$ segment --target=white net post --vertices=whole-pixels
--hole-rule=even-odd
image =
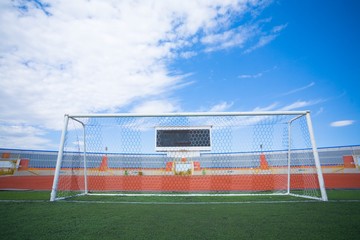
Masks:
[[[324,201],[328,201],[327,194],[325,188],[325,186],[322,171],[319,156],[317,149],[312,123],[310,115],[310,112],[307,112],[306,115],[307,124],[311,142],[312,149],[314,156],[315,163],[317,174],[319,185],[321,193],[321,199]]]
[[[65,115],[64,120],[64,124],[61,137],[59,150],[57,159],[55,172],[54,175],[54,179],[51,194],[50,201],[55,201],[57,194],[57,193],[59,182],[60,171],[63,157],[63,153],[65,145],[65,140],[67,132],[68,125],[69,119],[68,115]]]

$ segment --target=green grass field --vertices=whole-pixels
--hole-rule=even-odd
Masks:
[[[93,197],[84,199],[79,198],[77,202],[71,201],[48,202],[49,192],[15,191],[0,191],[0,204],[1,216],[0,233],[1,239],[358,239],[360,235],[360,190],[328,190],[329,202],[309,201],[297,198],[291,198],[283,200],[272,197],[180,197]]]

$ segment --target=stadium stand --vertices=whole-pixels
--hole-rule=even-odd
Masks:
[[[42,177],[42,186],[34,184],[32,188],[50,189],[57,159],[57,151],[32,150],[12,149],[0,149],[0,153],[1,159],[4,164],[0,165],[2,175],[0,178],[0,189],[9,188],[16,188],[21,185],[21,179],[17,179],[19,185],[11,185],[11,181],[7,178],[10,176],[14,178],[18,176],[35,176]],[[338,187],[345,188],[360,188],[360,145],[356,146],[348,146],[319,148],[318,150],[327,188],[334,188]],[[171,162],[171,158],[162,153],[150,154],[132,154],[106,153],[106,161],[104,161],[105,153],[92,153],[87,156],[88,161],[99,170],[116,169],[126,169],[127,173],[143,171],[154,169],[164,169],[164,171],[170,167],[165,164]],[[235,169],[236,168],[256,168],[286,166],[286,151],[271,151],[273,152],[255,153],[229,153],[227,156],[228,161],[220,166],[217,159],[221,158],[221,154],[211,153],[204,153],[199,157],[195,159],[198,170],[202,169],[221,168]],[[4,163],[15,160],[18,160],[12,170],[9,170],[9,164]],[[356,177],[352,181],[349,177]],[[79,157],[79,155],[74,154],[74,157]],[[296,161],[292,164],[296,166]],[[65,165],[70,163],[63,162]],[[343,180],[345,176],[347,180]]]

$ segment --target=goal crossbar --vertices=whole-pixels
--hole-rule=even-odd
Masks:
[[[183,117],[190,116],[196,117],[207,116],[260,116],[283,115],[305,115],[311,111],[253,111],[251,112],[185,112],[163,113],[124,113],[108,114],[104,113],[88,114],[64,114],[71,118],[89,118],[93,117],[97,118],[120,117],[170,117],[185,116]]]

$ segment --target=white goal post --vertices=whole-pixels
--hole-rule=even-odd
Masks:
[[[181,196],[195,196],[288,195],[327,201],[326,192],[309,111],[276,111],[274,112],[210,112],[188,113],[134,114],[85,114],[65,115],[63,128],[50,200],[53,201],[83,195],[102,195]]]

